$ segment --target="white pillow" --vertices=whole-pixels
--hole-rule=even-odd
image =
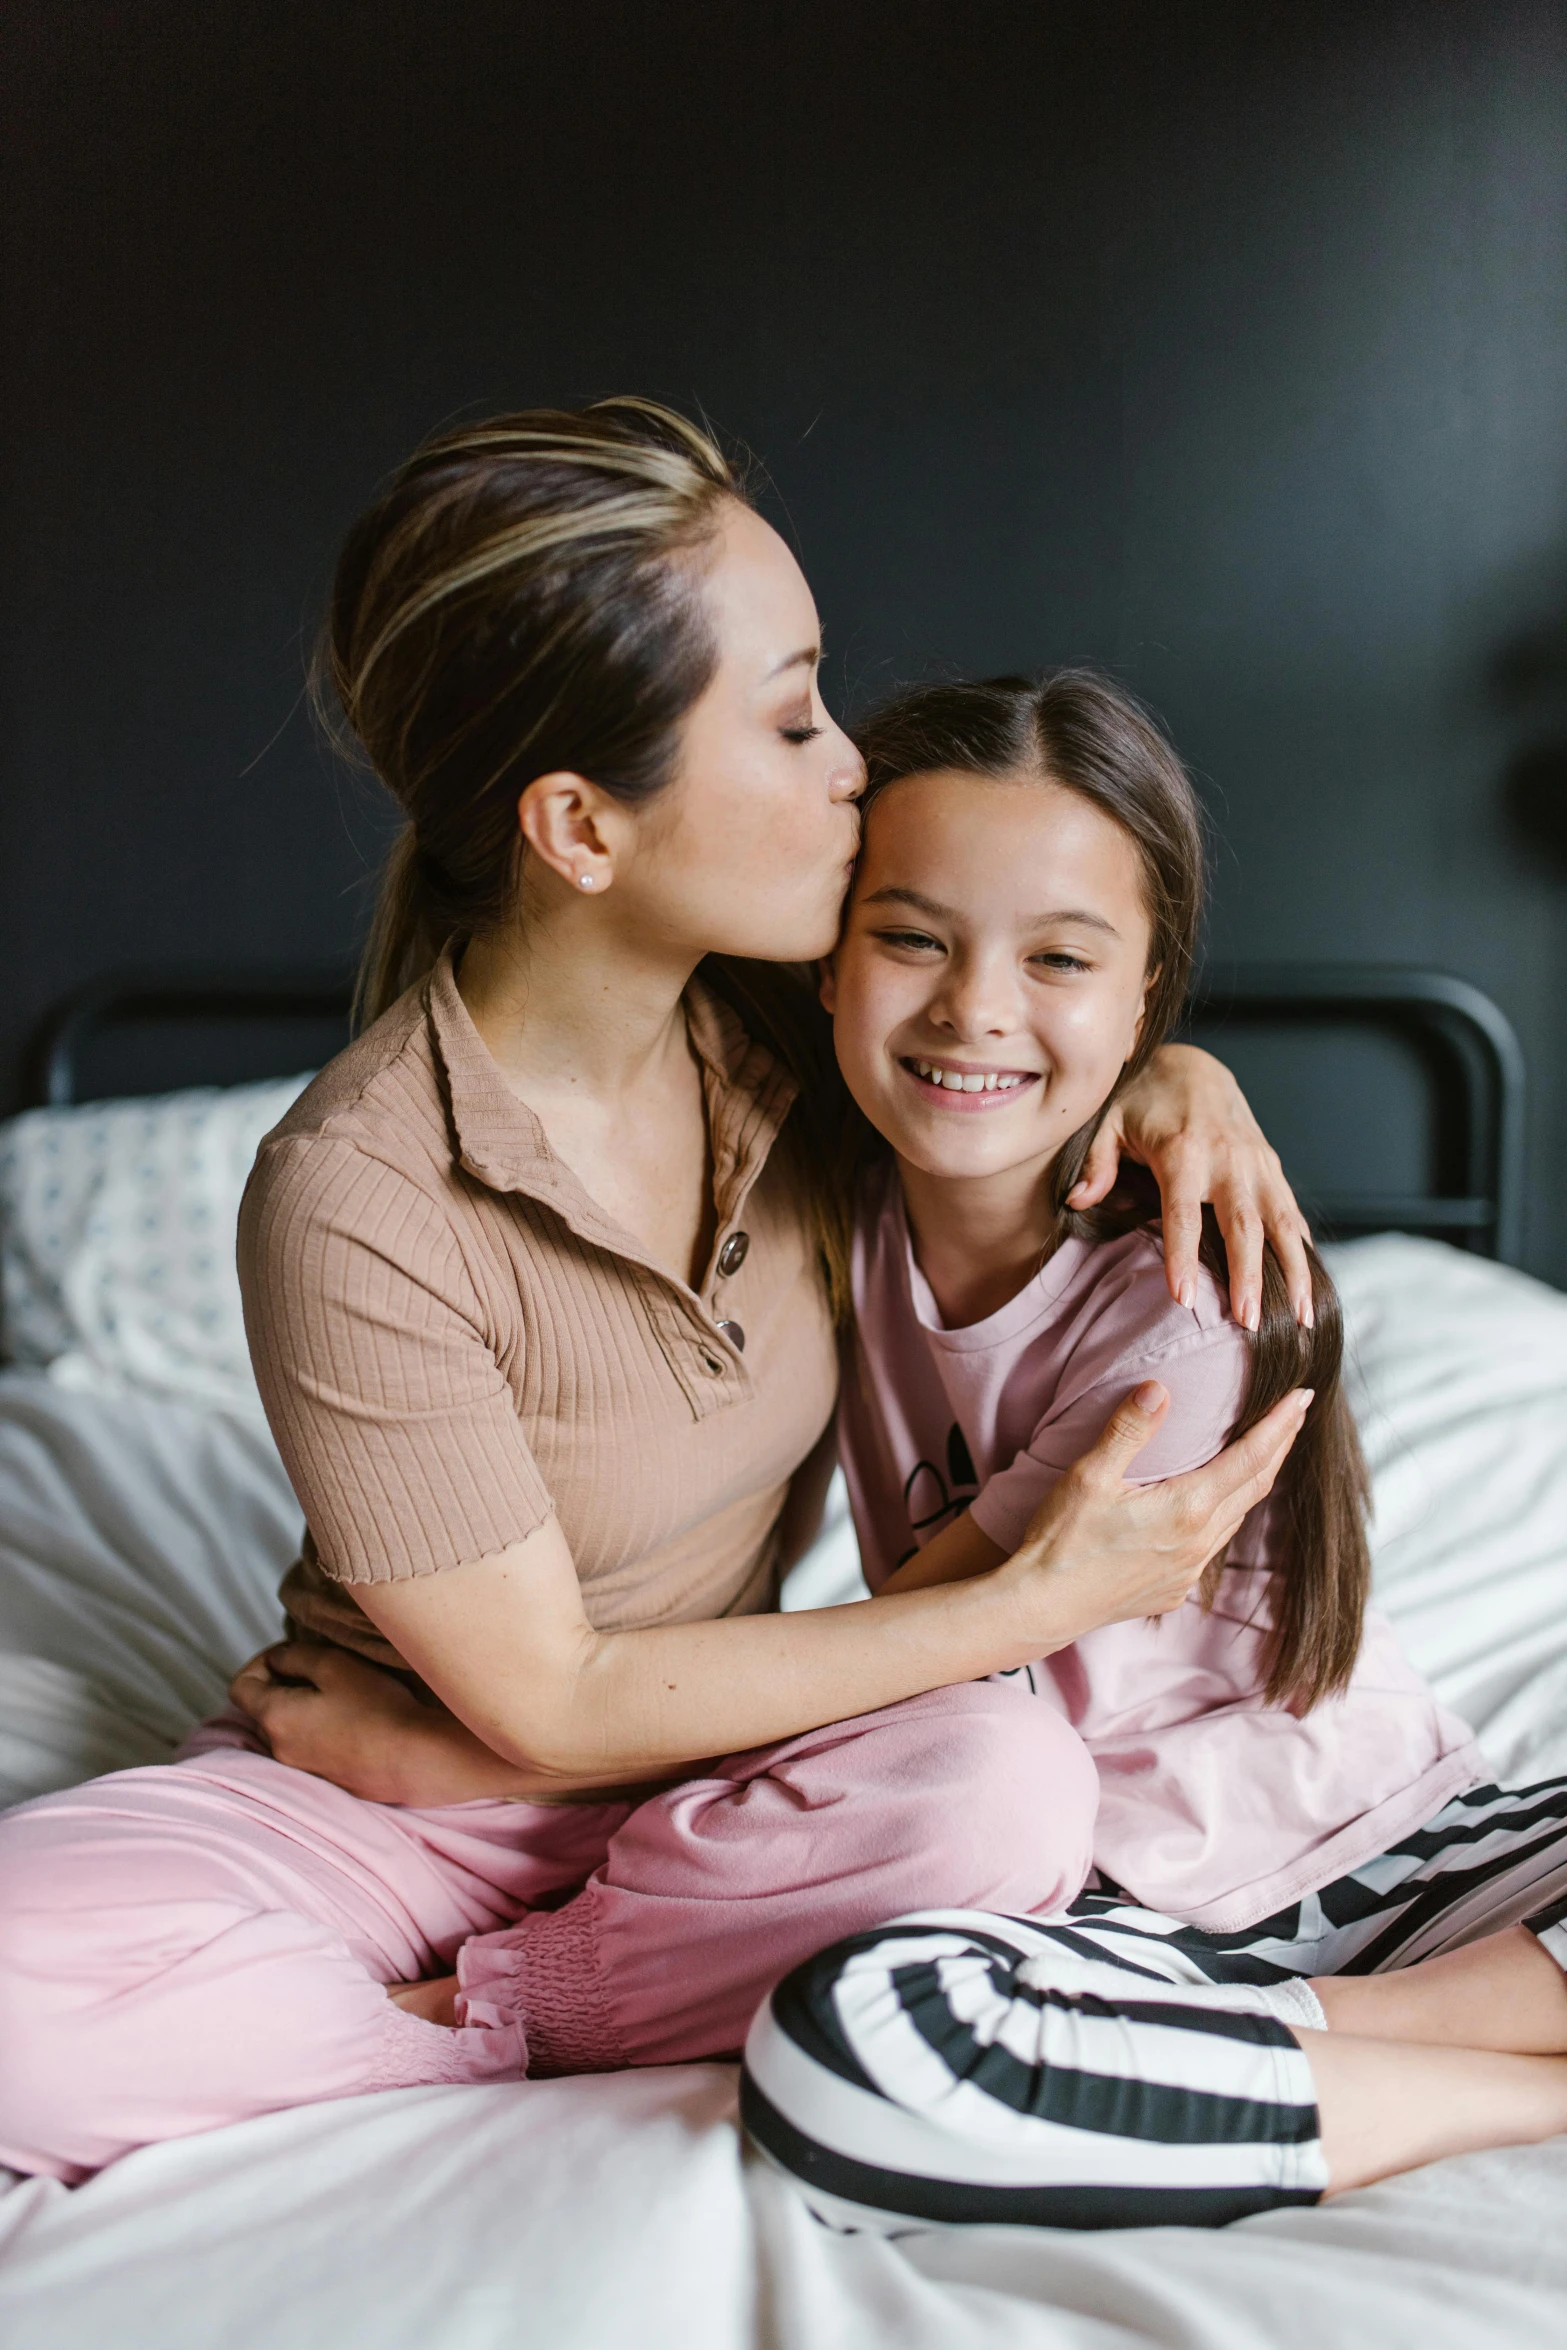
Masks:
[[[1374,1482],[1373,1553],[1377,1602],[1391,1615],[1415,1664],[1477,1732],[1502,1781],[1520,1784],[1567,1771],[1567,1296],[1526,1275],[1430,1240],[1387,1233],[1326,1251],[1344,1305],[1349,1394]]]
[[[138,1392],[229,1410],[259,1411],[243,1327],[234,1256],[238,1204],[259,1143],[310,1080],[305,1077],[28,1112],[0,1125],[0,1329],[9,1361],[47,1369],[62,1384],[117,1393]]]

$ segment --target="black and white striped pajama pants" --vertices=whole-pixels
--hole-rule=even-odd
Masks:
[[[747,2043],[741,2113],[752,2139],[832,2226],[888,2232],[973,2221],[1088,2228],[1173,2224],[1217,2226],[1265,2209],[1317,2200],[1326,2182],[1311,2070],[1291,2027],[1322,2028],[1325,2017],[1305,1977],[1391,1971],[1523,1921],[1567,1971],[1567,1778],[1520,1789],[1476,1788],[1452,1801],[1421,1831],[1288,1909],[1231,1935],[1200,1931],[1112,1892],[1091,1892],[1048,1921],[974,1912],[921,1912],[837,1943],[783,1979],[760,2010]]]

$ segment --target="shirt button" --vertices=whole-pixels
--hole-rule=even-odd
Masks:
[[[718,1321],[717,1328],[739,1352],[743,1352],[745,1345],[745,1334],[742,1326],[732,1320]]]
[[[717,1259],[717,1269],[720,1275],[727,1277],[736,1273],[744,1262],[750,1246],[749,1235],[743,1231],[736,1231],[726,1241]]]

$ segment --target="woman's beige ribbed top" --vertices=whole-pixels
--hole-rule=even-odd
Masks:
[[[304,1554],[283,1582],[284,1601],[297,1628],[388,1662],[396,1655],[352,1598],[352,1585],[424,1575],[498,1552],[558,1514],[596,1627],[625,1628],[762,1610],[774,1604],[779,1516],[790,1479],[828,1423],[836,1389],[835,1344],[803,1201],[770,1149],[795,1092],[792,1081],[718,1000],[693,983],[686,1016],[704,1076],[714,1167],[717,1237],[700,1293],[656,1262],[590,1198],[486,1051],[445,961],[320,1075],[262,1146],[240,1212],[239,1268],[250,1346],[268,1418],[308,1523]]]

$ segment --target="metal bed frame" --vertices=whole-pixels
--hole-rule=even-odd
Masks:
[[[338,967],[237,970],[221,966],[133,967],[105,975],[72,992],[46,1017],[33,1037],[28,1057],[27,1095],[32,1106],[71,1107],[85,1098],[82,1088],[83,1061],[90,1048],[117,1029],[222,1022],[263,1026],[305,1021],[349,1023],[354,981]]]
[[[1525,1063],[1516,1033],[1500,1008],[1475,985],[1449,974],[1414,968],[1352,964],[1258,963],[1218,967],[1206,974],[1191,1003],[1186,1027],[1202,1030],[1222,1056],[1224,1030],[1239,1027],[1366,1027],[1401,1037],[1420,1046],[1435,1093],[1449,1183],[1426,1193],[1317,1195],[1304,1204],[1327,1237],[1390,1229],[1433,1234],[1510,1265],[1520,1262],[1524,1197]]]
[[[1434,1088],[1444,1146],[1443,1187],[1420,1193],[1350,1193],[1311,1197],[1306,1203],[1315,1227],[1328,1237],[1391,1229],[1438,1235],[1470,1250],[1515,1265],[1521,1248],[1525,1071],[1517,1036],[1502,1011],[1472,983],[1435,971],[1355,964],[1260,963],[1210,968],[1188,1008],[1187,1029],[1201,1032],[1222,1051],[1224,1032],[1239,1027],[1368,1027],[1415,1042]],[[32,1100],[59,1107],[80,1100],[84,1052],[116,1028],[188,1022],[348,1021],[352,987],[342,971],[320,969],[275,971],[167,968],[129,971],[103,977],[71,995],[45,1022],[34,1043]]]

